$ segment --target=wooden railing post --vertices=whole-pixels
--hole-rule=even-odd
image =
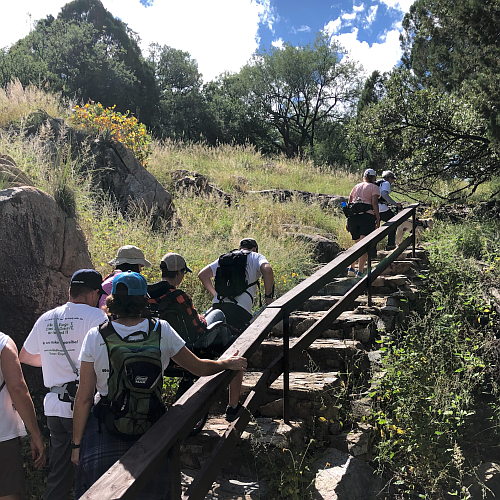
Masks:
[[[171,447],[168,455],[169,465],[170,487],[170,500],[181,500],[182,493],[181,482],[180,454],[180,442],[176,440],[176,443]]]
[[[290,334],[289,313],[290,312],[286,311],[283,318],[283,419],[285,423],[289,423],[290,419],[289,396],[289,340]]]
[[[367,268],[367,303],[368,307],[372,307],[372,295],[371,282],[372,260],[372,252],[375,247],[375,251],[376,249],[376,245],[371,244],[367,250],[368,251]]]
[[[412,214],[412,258],[416,258],[416,208],[414,208]]]

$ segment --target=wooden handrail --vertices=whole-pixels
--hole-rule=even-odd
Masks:
[[[178,442],[186,437],[197,422],[207,411],[237,373],[228,370],[212,376],[200,378],[145,435],[140,438],[80,499],[85,500],[98,500],[133,499],[162,466],[172,448],[173,455],[178,456]],[[414,219],[418,203],[403,210],[388,222],[336,258],[267,307],[259,316],[231,346],[224,355],[230,355],[238,350],[240,355],[248,358],[255,352],[274,326],[338,275],[345,273],[345,268],[412,215]],[[244,430],[252,415],[258,408],[268,388],[283,372],[283,353],[271,363],[247,398],[237,420],[230,424],[211,455],[193,481],[183,499],[197,500],[204,498],[223,463],[222,459],[237,442],[239,434]],[[290,350],[290,359],[294,359],[329,327],[334,319],[347,309],[357,296],[365,291],[370,281],[368,276],[362,279],[317,322],[303,334]],[[405,240],[389,257],[380,262],[370,275],[372,281],[386,269],[409,245],[414,243],[414,235]],[[180,487],[177,483],[172,489],[175,500],[179,498]]]

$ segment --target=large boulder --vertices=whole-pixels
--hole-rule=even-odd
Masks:
[[[125,215],[138,209],[152,212],[154,220],[160,217],[166,220],[171,220],[175,210],[172,197],[151,173],[147,171],[135,157],[132,151],[119,142],[113,142],[100,147],[99,154],[95,156],[98,169],[94,174],[94,178],[99,186],[106,192],[111,194],[117,202],[120,210]]]
[[[93,268],[84,235],[74,219],[67,216],[59,207],[51,196],[33,187],[18,187],[0,190],[0,330],[12,337],[20,349],[36,320],[42,313],[67,301],[70,278],[75,271],[81,268]],[[30,388],[41,388],[39,373],[37,382],[33,372],[27,371]]]

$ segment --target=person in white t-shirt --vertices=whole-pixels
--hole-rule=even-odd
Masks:
[[[380,196],[378,205],[381,221],[388,222],[394,215],[394,213],[389,206],[396,206],[399,211],[402,207],[402,203],[394,201],[390,195],[392,183],[396,180],[395,174],[391,171],[384,171],[382,175],[383,182],[379,185],[380,191]],[[393,250],[396,246],[396,230],[389,232],[386,250]]]
[[[45,465],[46,457],[41,433],[38,426],[33,404],[25,382],[18,357],[18,352],[15,344],[10,337],[0,331],[0,499],[21,500],[25,489],[25,482],[20,437],[26,435],[25,424],[30,432],[32,457],[35,461],[35,467],[39,469]]]
[[[248,325],[252,317],[252,308],[257,286],[256,282],[262,275],[264,283],[266,306],[274,300],[274,273],[265,256],[258,252],[258,244],[254,238],[246,238],[240,241],[239,249],[248,251],[246,267],[246,279],[248,284],[255,283],[240,295],[236,296],[234,301],[228,297],[219,299],[212,280],[216,276],[219,260],[213,262],[205,267],[199,272],[198,276],[204,287],[213,297],[212,308],[222,310],[226,317],[227,324],[235,328],[241,333]],[[234,421],[241,406],[239,402],[239,396],[243,378],[243,372],[233,379],[229,387],[229,404],[226,410],[226,419],[230,422]]]
[[[140,433],[123,436],[108,429],[108,421],[121,420],[112,409],[114,401],[108,391],[123,371],[123,366],[111,364],[107,343],[112,336],[115,346],[120,346],[130,340],[135,341],[144,338],[148,339],[156,332],[156,342],[159,342],[162,371],[166,369],[171,358],[179,365],[198,376],[207,376],[226,370],[245,370],[247,365],[246,358],[235,356],[215,361],[199,358],[186,348],[184,340],[163,320],[153,321],[154,329],[150,329],[148,300],[146,280],[141,274],[127,271],[119,274],[113,281],[111,294],[106,298],[106,312],[114,319],[100,328],[92,328],[85,338],[81,353],[81,377],[75,401],[72,461],[78,466],[75,494],[75,499],[80,498],[110,466],[118,460],[141,437]],[[168,497],[168,462],[135,498],[139,499],[158,500]],[[158,417],[156,409],[151,422],[152,425]],[[140,359],[144,359],[138,347],[137,355]],[[107,412],[111,412],[112,418],[106,419]],[[98,404],[92,409],[95,399],[99,400]],[[152,351],[152,343],[147,348]],[[110,365],[116,368],[110,371]],[[117,352],[118,348],[110,352]]]
[[[50,434],[50,450],[49,459],[50,471],[44,496],[44,500],[68,500],[75,473],[71,459],[72,419],[73,415],[72,402],[75,396],[80,366],[79,356],[83,341],[88,331],[106,320],[104,312],[97,308],[100,295],[104,293],[101,287],[102,277],[97,271],[90,269],[83,269],[74,273],[71,279],[69,290],[69,302],[45,313],[37,320],[25,342],[19,357],[22,363],[42,368],[44,385],[50,390],[44,400],[44,409]],[[66,351],[64,350],[58,335],[58,330]]]

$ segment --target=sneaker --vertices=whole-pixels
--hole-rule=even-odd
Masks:
[[[363,278],[365,275],[365,273],[363,272],[357,271],[356,276],[358,278]]]
[[[242,407],[241,403],[237,403],[239,404],[234,408],[230,406],[227,406],[225,417],[226,421],[231,422],[235,421],[236,420],[237,414]]]
[[[349,267],[347,271],[347,276],[350,277],[354,277],[356,274],[356,270],[354,268],[350,267]]]
[[[385,248],[386,251],[391,251],[395,249],[397,247],[394,245],[390,245],[392,246],[387,245]]]

